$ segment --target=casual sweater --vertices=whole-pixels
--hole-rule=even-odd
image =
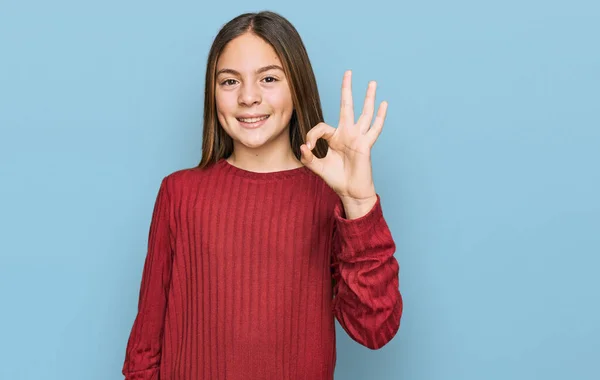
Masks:
[[[129,337],[122,371],[127,380],[300,380],[333,380],[336,361],[335,318],[351,338],[368,348],[377,349],[389,342],[398,331],[403,307],[399,286],[399,265],[394,257],[395,243],[383,216],[379,194],[375,205],[365,216],[347,220],[340,197],[319,177],[305,167],[269,173],[257,173],[238,168],[223,159],[206,168],[181,169],[163,177],[155,202],[148,237],[148,247],[142,274],[137,313]]]

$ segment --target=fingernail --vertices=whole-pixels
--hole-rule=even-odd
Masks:
[[[310,142],[307,142],[306,145],[310,151],[312,149],[311,144]]]

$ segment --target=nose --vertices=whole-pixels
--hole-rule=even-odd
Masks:
[[[261,95],[260,90],[254,83],[250,82],[245,82],[241,87],[239,92],[238,103],[245,106],[252,106],[258,104],[260,104],[262,99]]]

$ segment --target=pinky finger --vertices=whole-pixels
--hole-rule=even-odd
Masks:
[[[372,144],[374,143],[381,133],[386,118],[388,103],[384,100],[380,105],[375,119],[373,124],[367,133],[367,135],[370,139]]]

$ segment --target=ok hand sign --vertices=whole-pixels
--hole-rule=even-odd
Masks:
[[[343,77],[339,126],[335,128],[325,123],[320,123],[309,131],[306,138],[306,143],[301,146],[301,160],[303,164],[322,178],[340,197],[345,202],[360,202],[374,199],[376,194],[372,177],[371,158],[371,149],[382,130],[387,110],[387,102],[381,102],[374,121],[373,117],[375,105],[376,82],[369,82],[362,113],[356,122],[354,115],[351,82],[351,71],[347,71]],[[316,142],[321,137],[328,142],[329,148],[325,157],[320,159],[314,156],[311,150],[315,147]]]

